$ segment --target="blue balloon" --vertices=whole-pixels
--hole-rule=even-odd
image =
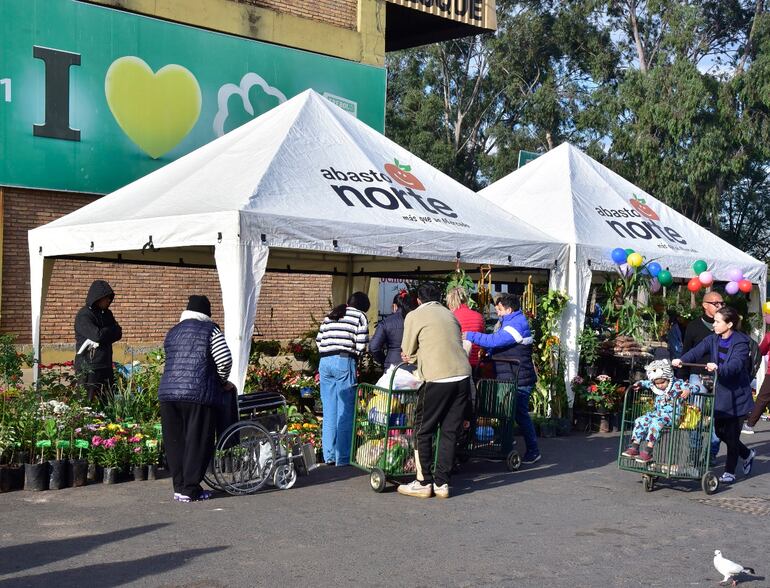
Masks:
[[[611,256],[613,260],[616,264],[621,264],[626,262],[628,255],[625,249],[621,248],[615,248],[612,252]]]
[[[651,276],[656,277],[657,277],[660,272],[662,268],[659,263],[655,262],[652,262],[647,265],[647,268]]]

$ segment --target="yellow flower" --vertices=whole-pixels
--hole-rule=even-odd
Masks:
[[[107,429],[113,431],[119,430],[120,428],[120,426],[116,424],[112,423],[108,425],[107,424]]]

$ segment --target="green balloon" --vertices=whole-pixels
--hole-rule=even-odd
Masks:
[[[659,282],[663,286],[670,286],[673,282],[673,277],[671,273],[667,270],[661,270],[658,274],[657,278]]]
[[[635,253],[634,249],[628,248],[626,249],[625,250],[626,254],[629,255]]]
[[[692,268],[697,276],[703,272],[707,271],[708,267],[707,263],[705,261],[701,260],[696,260],[698,261],[695,261],[692,267]]]

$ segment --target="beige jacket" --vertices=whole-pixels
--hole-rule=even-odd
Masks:
[[[405,317],[402,344],[402,352],[409,357],[410,362],[417,361],[418,377],[426,381],[434,381],[446,378],[471,375],[471,367],[462,345],[462,337],[459,323],[451,311],[439,303],[429,302],[421,305]]]

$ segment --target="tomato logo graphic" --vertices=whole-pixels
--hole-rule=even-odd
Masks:
[[[411,167],[407,165],[402,165],[394,157],[394,163],[385,163],[384,168],[385,172],[401,185],[414,189],[424,191],[425,187],[417,177],[410,173]]]
[[[657,221],[660,220],[658,215],[648,206],[647,207],[645,199],[640,199],[634,195],[634,197],[629,201],[632,207],[636,209],[641,215],[649,219]]]

